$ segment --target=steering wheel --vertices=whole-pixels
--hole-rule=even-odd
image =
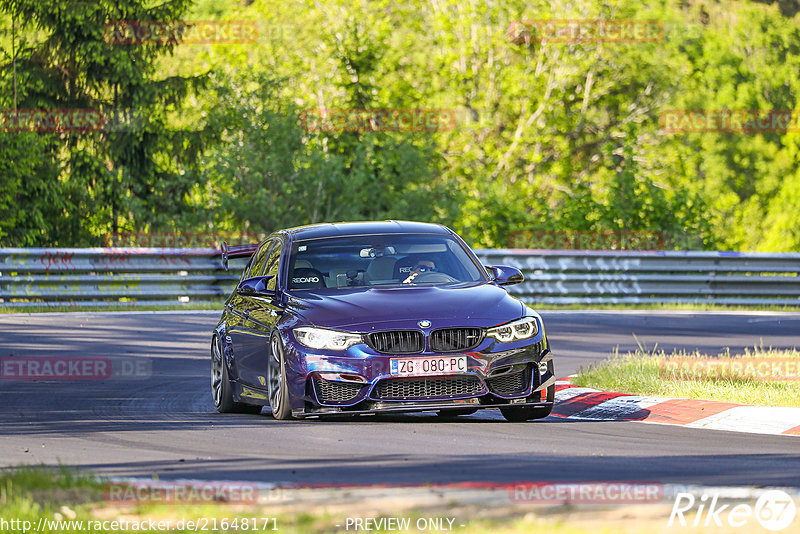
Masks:
[[[411,283],[451,283],[458,282],[458,280],[447,274],[440,272],[422,272],[417,275]]]

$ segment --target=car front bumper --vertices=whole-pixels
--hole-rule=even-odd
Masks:
[[[552,358],[544,333],[531,339],[504,345],[488,337],[475,350],[461,353],[439,353],[425,352],[402,356],[376,353],[364,345],[353,347],[345,353],[322,353],[308,349],[290,339],[286,346],[290,380],[289,384],[293,415],[298,418],[337,415],[352,415],[468,409],[487,409],[517,406],[535,406],[545,408],[552,405],[552,398],[547,398],[546,389],[555,383]],[[390,371],[392,358],[451,358],[465,355],[468,369],[464,373],[406,377],[393,376]]]

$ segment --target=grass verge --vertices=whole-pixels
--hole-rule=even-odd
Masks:
[[[93,532],[103,534],[126,532],[190,532],[194,531],[316,533],[356,531],[352,525],[346,529],[348,518],[406,518],[412,527],[405,532],[419,532],[415,526],[433,519],[451,528],[442,529],[467,534],[489,532],[501,534],[544,531],[559,534],[584,532],[601,533],[633,533],[661,530],[671,509],[668,503],[628,506],[607,506],[535,505],[514,503],[502,495],[489,506],[485,502],[457,501],[434,490],[417,496],[416,504],[409,504],[408,496],[400,488],[396,494],[385,488],[362,492],[347,490],[289,490],[290,495],[275,502],[244,504],[213,502],[202,504],[124,504],[107,502],[104,489],[109,481],[75,473],[67,469],[51,469],[40,467],[0,470],[0,522],[5,521],[2,532],[36,532],[40,533]],[[393,532],[396,528],[369,528],[370,532]],[[137,527],[123,528],[112,525],[113,520]],[[189,528],[186,521],[201,522],[200,528]],[[172,527],[153,529],[151,525],[168,525]],[[439,531],[436,527],[420,531]],[[257,517],[257,529],[252,526]]]
[[[698,352],[691,353],[675,351],[669,354],[655,349],[648,351],[640,347],[638,351],[621,355],[617,353],[608,361],[579,371],[573,381],[575,385],[609,391],[639,395],[708,400],[758,406],[775,406],[800,407],[800,389],[796,372],[800,364],[800,352],[796,350],[778,350],[758,348],[739,354],[722,353],[712,356]],[[784,378],[779,378],[768,372],[775,365],[784,372]],[[762,373],[758,369],[767,369],[767,374]]]

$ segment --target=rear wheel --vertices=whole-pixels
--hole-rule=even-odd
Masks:
[[[211,377],[212,394],[215,406],[218,412],[223,413],[251,413],[256,414],[261,412],[261,406],[251,405],[242,403],[234,402],[233,398],[232,389],[228,376],[227,367],[224,362],[221,341],[215,336],[212,342]]]
[[[287,420],[292,418],[291,408],[289,404],[289,399],[285,369],[285,363],[283,345],[278,334],[274,332],[270,342],[270,352],[268,360],[268,377],[269,399],[271,410],[274,418],[278,420]]]

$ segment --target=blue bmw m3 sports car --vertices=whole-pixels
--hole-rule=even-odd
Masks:
[[[222,248],[223,263],[234,257],[250,257],[239,283],[227,301],[211,341],[213,399],[218,412],[259,412],[268,405],[275,419],[402,412],[436,411],[441,416],[469,415],[480,409],[499,409],[509,422],[545,418],[552,410],[555,387],[553,363],[541,317],[534,310],[507,293],[503,286],[524,281],[521,271],[508,266],[484,266],[463,240],[446,226],[416,222],[384,221],[308,225],[274,232],[258,245]]]

